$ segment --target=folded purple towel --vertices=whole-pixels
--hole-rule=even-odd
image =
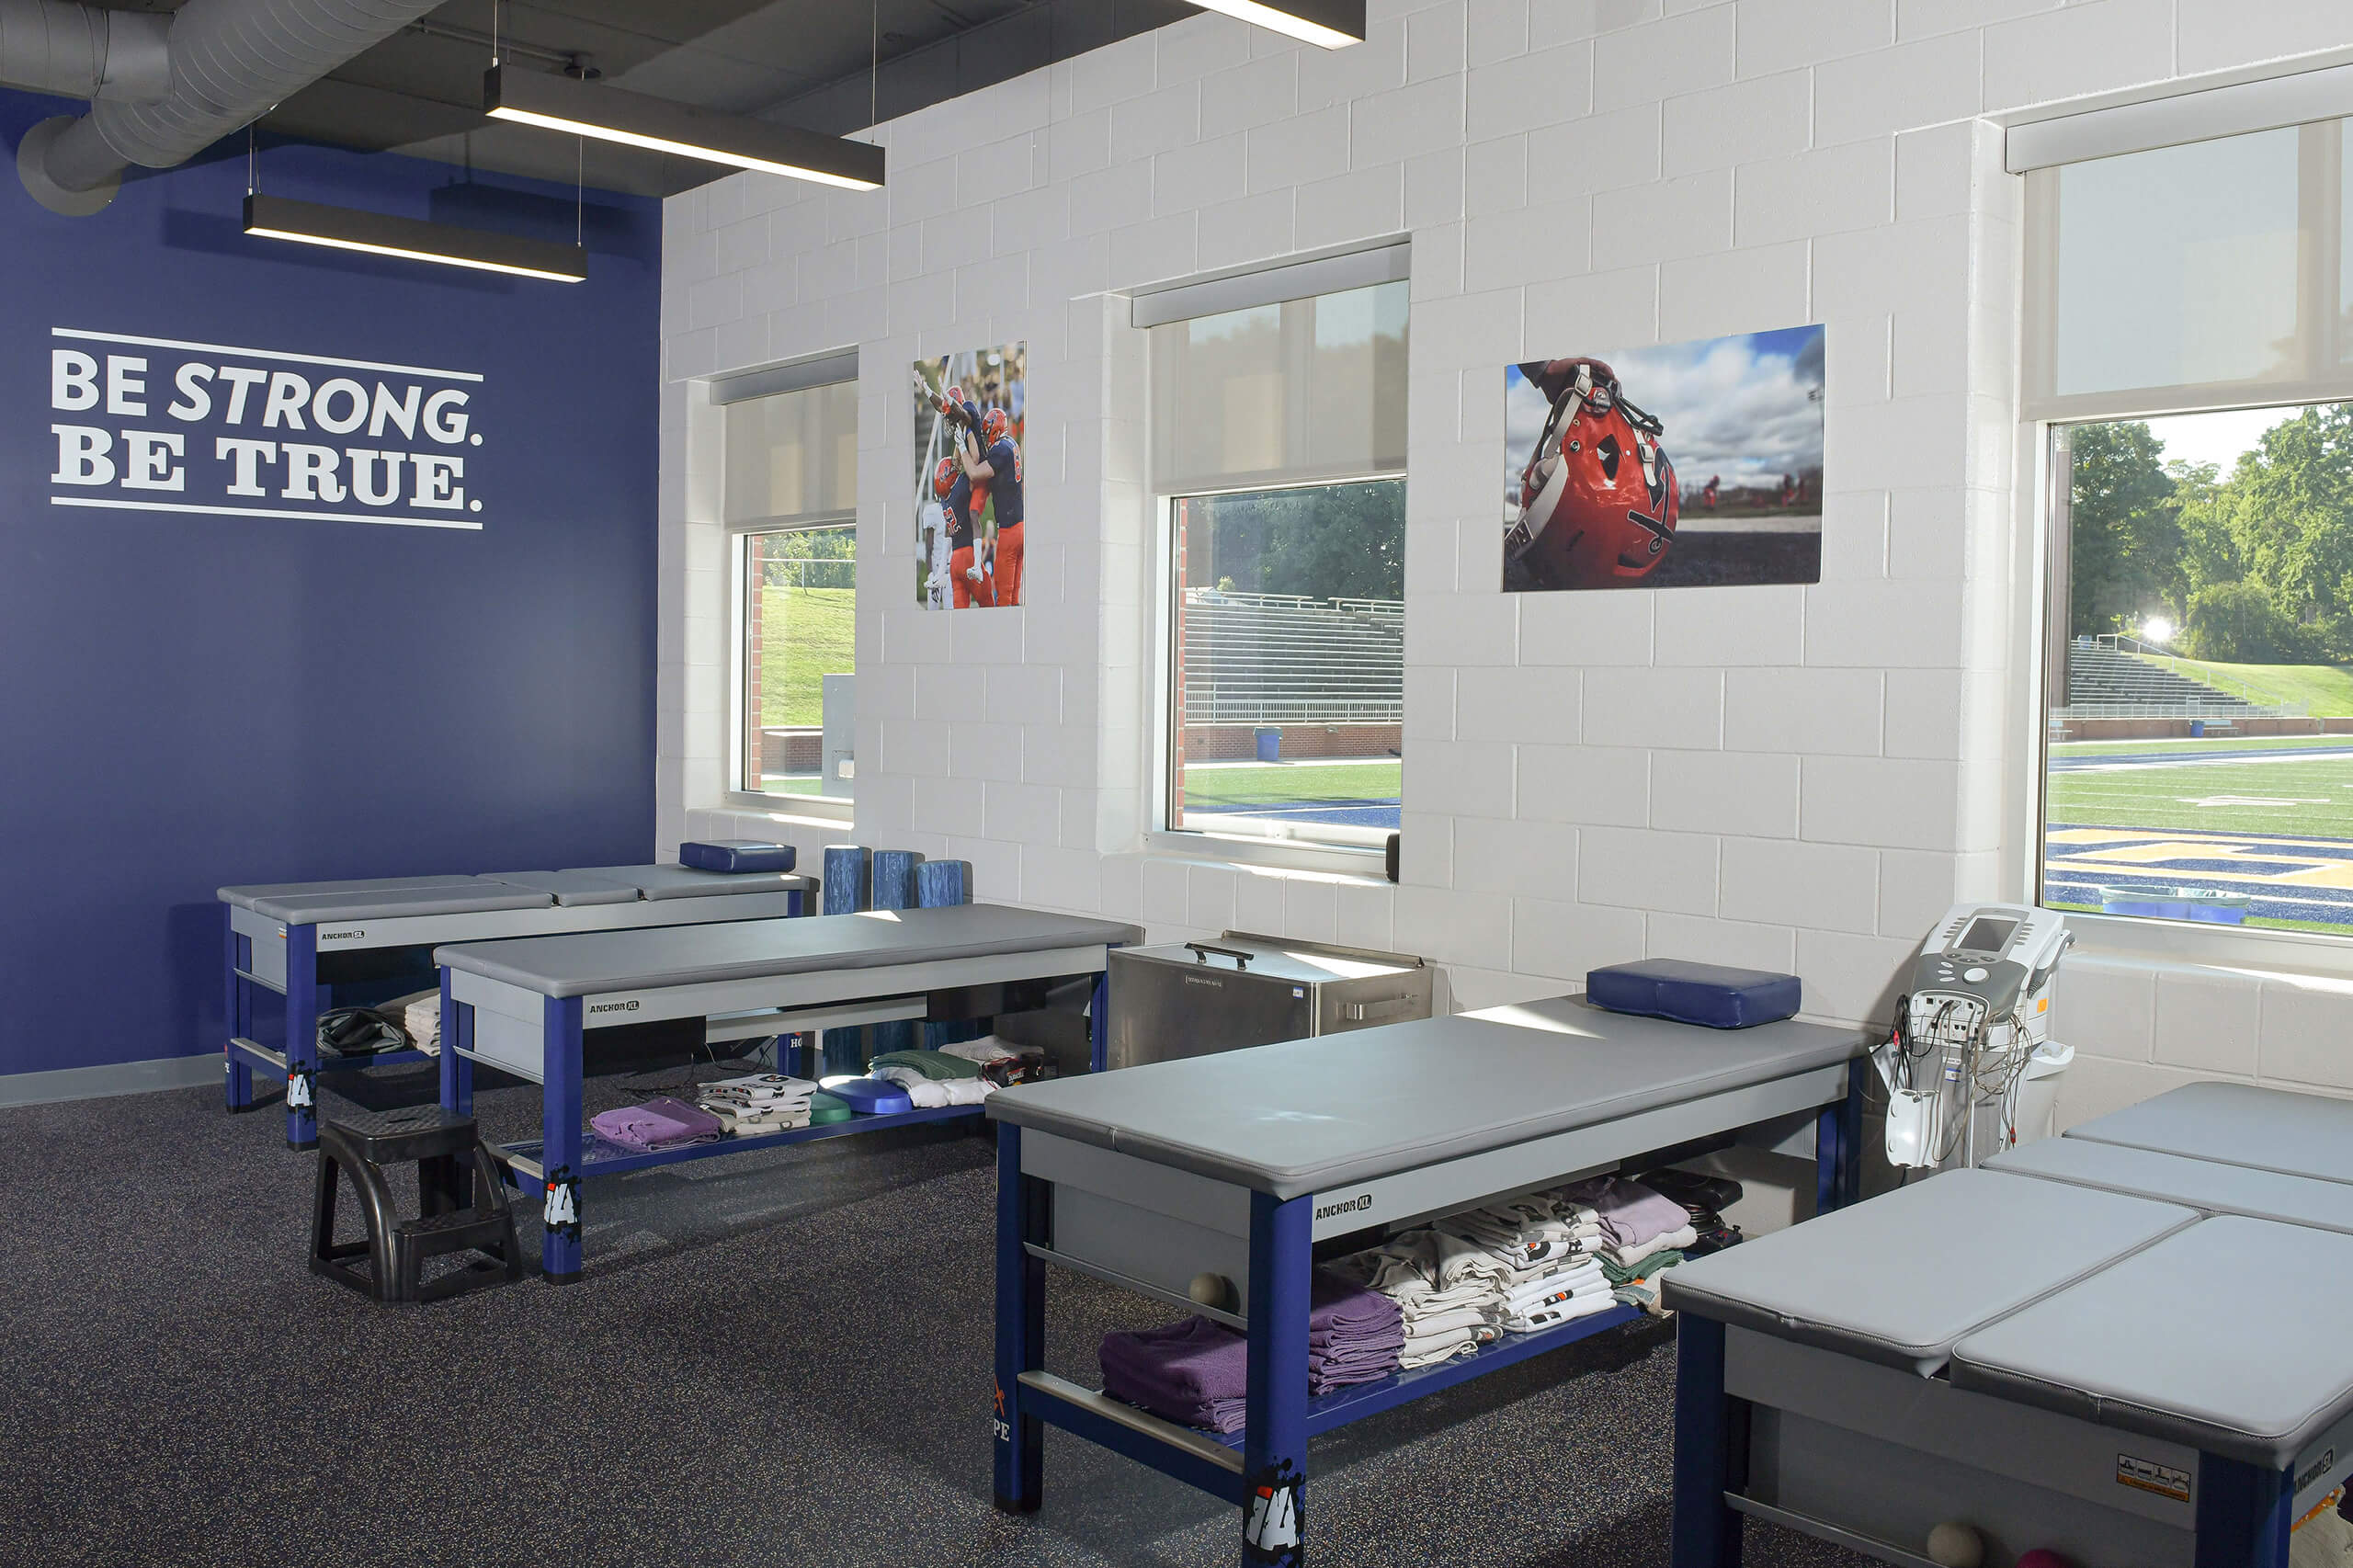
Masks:
[[[1561,1190],[1563,1196],[1594,1208],[1604,1240],[1622,1249],[1638,1246],[1682,1227],[1690,1217],[1682,1205],[1634,1181],[1602,1176]]]
[[[1220,1432],[1239,1431],[1245,1424],[1247,1375],[1246,1341],[1240,1333],[1197,1315],[1160,1328],[1107,1334],[1099,1351],[1107,1394],[1171,1420]]]
[[[716,1118],[675,1099],[660,1098],[640,1107],[629,1107],[599,1113],[590,1119],[590,1125],[600,1137],[623,1147],[648,1153],[663,1152],[719,1139],[724,1129]]]
[[[1107,1394],[1172,1420],[1221,1432],[1240,1430],[1245,1420],[1247,1380],[1246,1337],[1233,1330],[1198,1316],[1157,1329],[1107,1334],[1099,1350]],[[1312,1395],[1387,1376],[1397,1369],[1405,1338],[1401,1311],[1393,1301],[1319,1268],[1312,1278],[1309,1332],[1309,1391]]]
[[[665,1096],[648,1101],[642,1108],[665,1117],[693,1131],[699,1141],[706,1137],[714,1139],[726,1131],[726,1126],[721,1119],[693,1104]]]

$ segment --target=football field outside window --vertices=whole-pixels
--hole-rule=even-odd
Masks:
[[[1402,768],[1404,482],[1382,479],[1177,498],[1173,502],[1168,824],[1173,829],[1374,846],[1398,827]]]

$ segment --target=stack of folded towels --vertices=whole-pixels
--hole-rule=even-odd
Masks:
[[[1743,1200],[1745,1189],[1738,1180],[1721,1175],[1666,1167],[1642,1175],[1640,1183],[1680,1203],[1697,1234],[1696,1242],[1681,1249],[1688,1259],[1704,1256],[1745,1241],[1741,1228],[1725,1218],[1725,1211]]]
[[[1224,1434],[1242,1429],[1246,1417],[1247,1342],[1243,1334],[1197,1315],[1160,1329],[1107,1334],[1099,1351],[1107,1394],[1172,1421]],[[1360,1288],[1330,1270],[1317,1269],[1313,1277],[1309,1324],[1310,1395],[1383,1378],[1398,1369],[1405,1335],[1399,1308],[1383,1295]]]
[[[778,1074],[762,1074],[717,1081],[703,1085],[696,1092],[699,1108],[718,1119],[725,1132],[740,1136],[806,1127],[811,1122],[812,1098],[820,1085],[811,1081]]]
[[[1660,1316],[1658,1276],[1685,1259],[1691,1247],[1710,1248],[1687,1205],[1634,1181],[1608,1176],[1451,1215],[1331,1264],[1331,1269],[1397,1303],[1407,1333],[1401,1364],[1409,1369],[1470,1353],[1505,1334],[1537,1332],[1626,1304]],[[1736,1187],[1727,1199],[1718,1182],[1694,1197],[1709,1204],[1737,1200]],[[1739,1237],[1711,1212],[1711,1235]]]
[[[983,1075],[981,1065],[971,1058],[947,1051],[912,1050],[888,1052],[872,1059],[868,1075],[897,1085],[906,1091],[915,1108],[979,1104],[999,1085]]]
[[[1659,1276],[1686,1258],[1683,1249],[1697,1242],[1698,1233],[1682,1205],[1645,1186],[1619,1176],[1595,1177],[1562,1191],[1563,1196],[1592,1206],[1598,1217],[1602,1241],[1595,1249],[1616,1300],[1656,1316],[1669,1315],[1659,1301]]]
[[[1451,1215],[1432,1226],[1439,1234],[1472,1248],[1497,1290],[1502,1326],[1506,1332],[1532,1332],[1599,1311],[1610,1303],[1609,1290],[1593,1250],[1599,1233],[1598,1217],[1590,1207],[1568,1201],[1557,1194],[1537,1194]]]
[[[719,1119],[705,1111],[671,1097],[661,1097],[638,1106],[601,1112],[591,1118],[591,1126],[599,1137],[624,1149],[646,1153],[659,1153],[719,1140],[724,1131]]]
[[[1494,1342],[1503,1332],[1494,1271],[1476,1250],[1427,1229],[1402,1233],[1378,1248],[1336,1259],[1329,1271],[1388,1299],[1400,1311],[1404,1337],[1399,1365],[1408,1369],[1438,1362]]]
[[[377,1006],[374,1010],[404,1033],[414,1047],[428,1056],[438,1056],[439,1048],[438,1034],[440,1006],[440,994],[438,988],[401,996]]]
[[[959,1057],[976,1064],[981,1076],[997,1087],[1033,1082],[1055,1076],[1055,1070],[1040,1048],[1011,1045],[990,1034],[971,1041],[942,1044],[938,1053]]]

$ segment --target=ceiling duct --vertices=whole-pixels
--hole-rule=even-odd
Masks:
[[[171,65],[166,42],[172,17],[164,15],[97,10],[65,0],[0,0],[0,85],[57,96],[151,101],[165,97],[171,87]]]
[[[45,120],[28,132],[17,152],[18,169],[29,193],[53,210],[77,215],[97,211],[110,201],[126,166],[175,167],[214,142],[245,127],[287,97],[434,10],[441,0],[191,0],[172,17],[168,36],[169,86],[161,97],[143,102],[97,96],[88,115]],[[80,12],[82,6],[43,3],[43,12]],[[10,10],[25,0],[0,0]],[[121,14],[89,12],[102,19]]]

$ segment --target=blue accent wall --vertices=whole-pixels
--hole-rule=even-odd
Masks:
[[[245,237],[243,145],[173,171],[138,174],[104,213],[74,220],[48,213],[0,171],[0,253],[8,258],[0,322],[0,1074],[218,1051],[222,1038],[220,884],[646,861],[653,851],[660,204],[591,191],[587,195],[588,282],[567,286]],[[474,372],[463,485],[480,530],[55,506],[56,420],[162,426],[170,381],[150,377],[146,421],[54,411],[51,361],[58,327]],[[287,144],[261,152],[261,187],[274,195],[572,239],[575,193],[409,159]],[[36,120],[82,106],[0,92],[0,129],[10,150]],[[212,426],[188,426],[188,501],[217,502]]]

